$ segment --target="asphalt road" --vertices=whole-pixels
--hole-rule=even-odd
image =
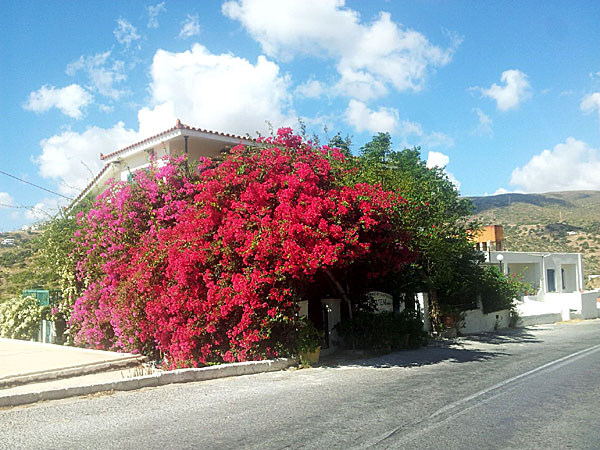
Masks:
[[[538,449],[600,449],[600,320],[584,322],[540,327],[459,339],[455,344],[435,344],[419,351],[407,351],[365,360],[333,361],[324,367],[256,375],[42,403],[0,411],[0,449],[131,448],[137,449],[282,448],[434,448],[463,449],[499,448]]]

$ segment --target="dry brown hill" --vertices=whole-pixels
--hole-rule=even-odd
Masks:
[[[479,219],[482,225],[490,225],[495,224],[504,226],[505,250],[510,251],[542,251],[582,253],[586,287],[600,287],[600,277],[590,282],[589,275],[600,275],[600,191],[566,191],[541,194],[518,194],[514,193],[483,197],[470,197],[475,207],[474,216]]]

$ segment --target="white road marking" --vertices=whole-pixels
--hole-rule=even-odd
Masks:
[[[412,426],[412,430],[399,438],[401,439],[388,444],[396,447],[402,442],[411,441],[430,430],[456,418],[470,410],[478,406],[486,403],[503,394],[505,391],[497,392],[493,395],[488,397],[482,398],[488,394],[498,390],[511,384],[545,370],[553,370],[566,365],[597,352],[600,351],[600,344],[598,344],[562,357],[516,376],[507,379],[490,387],[451,403],[436,411],[418,423],[404,425],[393,430],[375,444],[377,446],[381,445],[388,448],[386,440],[398,434],[402,430]],[[466,405],[476,399],[480,400],[446,417],[440,417],[449,412],[462,406]],[[414,429],[420,425],[421,427]]]

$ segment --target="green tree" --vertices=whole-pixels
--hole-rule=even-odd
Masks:
[[[352,143],[351,138],[348,134],[344,139],[341,135],[341,132],[337,132],[337,134],[330,139],[328,145],[331,148],[337,148],[341,150],[343,154],[347,157],[352,157],[351,151],[351,147]]]
[[[409,299],[417,292],[429,292],[432,307],[431,315],[435,323],[438,318],[440,306],[466,307],[475,305],[477,293],[473,288],[479,278],[481,258],[470,241],[470,231],[477,227],[467,220],[471,212],[471,201],[459,198],[459,192],[440,167],[429,168],[421,158],[420,148],[406,149],[399,151],[393,150],[389,133],[379,133],[362,148],[360,157],[355,160],[357,168],[351,182],[379,183],[386,189],[400,192],[410,205],[403,217],[403,226],[412,237],[410,246],[418,255],[417,261],[403,270],[401,274],[391,274],[385,282],[394,295],[407,294]]]
[[[390,154],[391,150],[391,137],[389,133],[379,132],[372,140],[365,144],[361,149],[361,158],[376,163],[384,163]]]
[[[75,234],[80,228],[77,222],[77,215],[90,209],[91,199],[86,199],[74,207],[61,211],[43,225],[42,233],[37,240],[37,252],[34,257],[34,269],[38,275],[35,281],[36,287],[61,290],[61,298],[58,304],[54,305],[54,318],[60,320],[68,320],[74,302],[78,296],[83,286],[76,278],[76,256],[74,255],[75,245],[73,241]]]

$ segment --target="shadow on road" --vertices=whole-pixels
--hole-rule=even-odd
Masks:
[[[543,341],[541,340],[525,328],[517,328],[515,329],[511,329],[494,332],[471,335],[461,338],[464,342],[479,342],[489,344],[498,344],[496,345],[515,343],[539,343]]]
[[[318,367],[334,368],[339,367],[366,367],[381,368],[404,367],[417,367],[447,362],[462,363],[487,360],[504,355],[509,355],[500,348],[494,349],[486,345],[494,345],[530,343],[543,342],[525,329],[517,329],[506,331],[467,336],[455,339],[449,339],[438,341],[431,341],[429,346],[420,349],[399,351],[384,355],[376,356],[354,351],[343,351],[324,357]]]
[[[323,358],[318,367],[334,368],[355,366],[360,367],[388,368],[397,367],[417,367],[435,364],[446,361],[460,363],[486,360],[505,354],[498,351],[486,351],[474,349],[467,349],[458,344],[451,345],[435,345],[412,350],[399,351],[384,355],[379,356],[361,355],[354,352],[345,352],[334,354],[328,357]]]

